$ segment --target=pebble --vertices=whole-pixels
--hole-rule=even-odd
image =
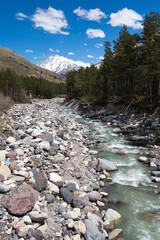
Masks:
[[[32,221],[37,222],[41,222],[45,221],[48,217],[48,214],[47,214],[43,212],[44,213],[40,213],[37,211],[31,211],[33,212],[29,212],[29,217],[30,217]]]

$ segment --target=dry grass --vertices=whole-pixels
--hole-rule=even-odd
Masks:
[[[23,57],[19,55],[13,51],[6,48],[0,46],[0,69],[6,69],[8,68],[15,71],[17,75],[32,76],[36,77],[37,78],[43,78],[49,81],[54,82],[65,82],[65,78],[53,72],[42,68],[38,66],[33,64],[27,60]]]
[[[1,112],[10,108],[13,103],[13,102],[10,97],[3,96],[5,95],[1,93],[0,94],[0,112]]]

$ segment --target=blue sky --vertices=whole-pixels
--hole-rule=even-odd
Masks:
[[[43,59],[55,54],[88,63],[98,63],[104,54],[104,41],[111,41],[117,38],[121,25],[126,24],[128,25],[128,29],[131,33],[138,32],[138,33],[142,32],[142,24],[145,14],[151,11],[160,11],[160,4],[158,0],[147,1],[143,0],[115,0],[113,1],[103,0],[30,0],[26,1],[22,0],[1,0],[0,17],[0,45],[8,48],[23,56],[34,64],[38,64]]]

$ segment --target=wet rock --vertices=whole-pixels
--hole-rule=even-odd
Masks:
[[[33,171],[33,176],[35,180],[35,184],[34,187],[37,191],[41,192],[41,191],[46,189],[47,187],[47,180],[43,172]]]
[[[103,240],[105,239],[103,235],[99,230],[98,228],[91,220],[87,219],[85,220],[84,221],[86,228],[86,232],[84,236],[85,240],[96,240],[94,239],[99,240]]]
[[[160,177],[160,171],[152,171],[151,174],[156,177]]]
[[[112,162],[105,159],[101,159],[99,160],[98,171],[100,171],[102,167],[102,172],[104,170],[110,171],[114,171],[118,170],[118,169],[115,163]]]
[[[151,162],[150,161],[147,157],[141,156],[141,158],[140,156],[138,160],[147,164]]]
[[[38,199],[38,195],[36,191],[30,186],[26,184],[23,184],[17,188],[10,191],[9,195],[6,195],[1,198],[1,203],[7,210],[10,213],[17,216],[22,216],[31,211],[34,206],[34,205]]]
[[[71,204],[72,201],[74,197],[73,193],[67,188],[65,187],[61,187],[60,190],[60,195],[63,199],[64,201],[70,204]]]
[[[121,215],[116,211],[110,208],[106,211],[105,218],[106,221],[107,219],[110,223],[111,224],[117,223],[117,222],[121,221]]]
[[[110,234],[109,232],[109,239],[111,240],[115,239],[122,233],[122,229],[117,229],[113,230]]]
[[[11,174],[11,171],[8,166],[4,165],[2,166],[0,166],[0,173],[5,179],[9,179]]]
[[[37,211],[31,211],[33,212],[29,212],[29,217],[30,217],[32,221],[37,222],[43,222],[48,218],[48,214],[44,213],[45,212],[40,213]]]
[[[88,195],[90,201],[94,202],[101,199],[101,197],[100,193],[96,191],[91,191],[93,192],[89,192]]]
[[[112,224],[104,224],[104,228],[107,232],[113,230],[114,229],[114,225]]]

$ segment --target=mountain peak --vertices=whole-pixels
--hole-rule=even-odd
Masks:
[[[37,65],[43,68],[47,69],[61,75],[66,75],[68,71],[75,70],[73,69],[77,70],[81,67],[85,67],[84,68],[91,66],[90,65],[89,63],[85,63],[81,61],[75,61],[71,59],[64,57],[65,56],[53,55],[55,56],[51,56],[46,59],[44,59]]]

